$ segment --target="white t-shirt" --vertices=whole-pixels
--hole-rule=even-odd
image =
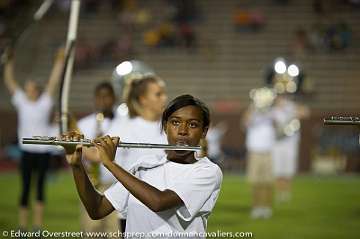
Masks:
[[[151,122],[153,121],[147,121],[140,117],[136,117],[134,118],[124,118],[118,119],[113,123],[108,132],[112,136],[119,136],[121,142],[140,143],[148,143],[163,144],[167,144],[167,139],[165,133],[160,130],[160,121]],[[145,155],[155,155],[164,156],[165,154],[164,150],[154,149],[134,149],[118,148],[117,150],[115,159],[117,164],[121,166],[125,169],[131,171],[133,167],[139,164],[139,160]]]
[[[273,123],[273,118],[272,111],[267,112],[254,112],[251,118],[250,123],[247,129],[246,140],[246,146],[249,151],[261,153],[266,152],[270,152],[274,144],[275,140],[275,129]]]
[[[108,131],[111,126],[115,121],[115,117],[114,119],[105,118],[99,126],[96,119],[96,115],[97,114],[93,113],[79,120],[77,124],[79,129],[83,133],[85,138],[90,139],[95,139],[97,136],[98,131],[102,132],[103,135],[109,134]],[[102,183],[112,183],[116,181],[115,177],[101,164],[100,165],[100,179]],[[100,129],[96,128],[100,126]]]
[[[291,121],[291,120],[296,118],[296,113],[297,115],[296,108],[296,104],[289,100],[285,100],[281,106],[275,106],[273,110],[273,116],[276,123],[281,126],[281,125],[284,126]],[[300,138],[299,130],[292,135],[290,136],[286,136],[277,141],[277,143],[281,143],[285,145],[285,147],[292,144],[296,145]]]
[[[290,136],[285,136],[281,138],[276,140],[275,144],[272,151],[274,175],[278,177],[291,177],[296,174],[300,136],[300,132],[298,131]],[[296,104],[289,100],[284,100],[281,105],[275,106],[273,111],[275,122],[281,127],[285,127],[290,121],[296,117]]]
[[[119,182],[114,185],[105,192],[105,196],[118,212],[128,211],[126,231],[130,233],[136,232],[149,233],[184,233],[202,233],[206,232],[207,224],[207,219],[214,207],[219,194],[222,180],[222,173],[219,167],[207,158],[200,158],[195,163],[189,164],[183,164],[167,161],[165,156],[161,159],[149,159],[159,156],[144,156],[143,161],[163,161],[163,164],[150,168],[142,168],[138,169],[136,176],[140,179],[160,190],[164,190],[169,189],[176,193],[183,201],[185,205],[159,212],[152,211],[131,194],[127,197],[129,193]],[[179,238],[174,234],[168,238]]]
[[[52,99],[48,93],[44,93],[35,101],[30,101],[22,90],[17,89],[12,97],[12,104],[16,107],[17,111],[18,121],[18,136],[19,144],[20,148],[26,151],[36,153],[43,153],[48,151],[48,146],[42,145],[23,145],[21,141],[23,137],[44,136],[48,135],[49,126],[49,122],[51,111],[53,104]]]

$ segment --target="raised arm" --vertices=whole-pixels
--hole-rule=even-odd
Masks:
[[[53,95],[58,84],[60,80],[64,65],[65,56],[64,49],[62,48],[60,49],[59,49],[55,58],[54,66],[53,66],[48,83],[47,84],[45,91],[51,96]]]
[[[100,219],[106,216],[111,213],[114,209],[110,202],[106,198],[103,194],[99,193],[94,187],[90,181],[85,170],[84,166],[81,161],[82,151],[82,147],[77,145],[76,149],[69,147],[65,148],[67,153],[66,157],[68,162],[71,166],[75,183],[79,196],[89,215],[93,219]]]
[[[104,165],[119,181],[131,194],[139,200],[150,209],[155,212],[166,210],[183,204],[183,202],[179,196],[174,192],[170,190],[166,190],[162,191],[139,179],[125,170],[115,163],[113,161],[115,156],[116,150],[116,146],[120,139],[114,140],[110,140],[112,139],[108,136],[97,139],[97,150],[98,148],[101,160]]]
[[[15,79],[14,74],[14,60],[12,56],[13,55],[8,52],[11,50],[7,50],[6,56],[4,68],[4,82],[11,95],[13,95],[19,86]]]

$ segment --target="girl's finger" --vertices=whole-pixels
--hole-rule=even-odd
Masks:
[[[112,139],[111,137],[113,144],[117,147],[119,145],[120,141],[120,137],[114,137]]]
[[[104,148],[103,147],[100,143],[96,143],[94,144],[96,148],[100,154],[104,152]]]
[[[110,136],[107,135],[106,137],[105,135],[104,142],[106,142],[106,143],[109,147],[113,147],[114,145],[112,144],[114,144],[110,137]]]

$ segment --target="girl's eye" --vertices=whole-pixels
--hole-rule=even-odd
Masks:
[[[190,128],[194,128],[198,127],[198,123],[194,122],[190,122],[189,124]]]
[[[177,120],[171,120],[171,124],[175,126],[177,126],[181,123]]]

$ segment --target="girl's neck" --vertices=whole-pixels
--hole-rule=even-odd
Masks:
[[[144,110],[138,115],[142,118],[147,121],[151,121],[154,122],[159,120],[161,118],[153,112],[149,110]]]
[[[168,160],[176,163],[185,164],[191,164],[196,162],[197,161],[195,157],[193,152],[190,152],[185,155],[178,155],[174,152],[167,152],[167,158]]]

